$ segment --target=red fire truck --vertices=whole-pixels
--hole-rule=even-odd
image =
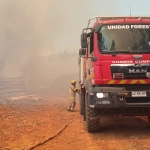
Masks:
[[[88,132],[96,132],[100,130],[100,118],[105,115],[110,114],[122,116],[148,116],[148,121],[150,121],[150,17],[142,17],[138,16],[134,17],[132,16],[126,17],[94,17],[89,19],[88,26],[83,29],[81,36],[81,48],[79,51],[79,75],[81,87],[80,106],[80,113],[83,117],[86,122],[86,128]],[[94,25],[90,26],[92,21],[94,21]]]

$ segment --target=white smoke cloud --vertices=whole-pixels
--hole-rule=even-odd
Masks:
[[[88,18],[93,16],[97,12],[101,12],[106,9],[102,5],[98,8],[94,2],[94,0],[92,2],[87,0],[4,0],[0,2],[0,44],[0,77],[10,77],[23,76],[27,79],[27,83],[31,85],[32,89],[36,86],[46,85],[52,80],[51,76],[57,76],[61,73],[66,73],[63,68],[61,71],[59,59],[54,65],[49,62],[48,56],[54,53],[66,50],[72,52],[77,51],[80,47],[80,35],[82,30],[87,24]],[[76,62],[73,63],[67,62],[71,64],[76,64]],[[70,66],[70,68],[74,68],[74,66]],[[117,7],[114,3],[114,7],[117,8]],[[104,2],[101,0],[100,4]],[[58,72],[57,70],[59,68]]]

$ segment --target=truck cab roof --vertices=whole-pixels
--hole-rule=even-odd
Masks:
[[[145,17],[144,15],[144,17],[138,16],[123,16],[115,17],[117,16],[113,17],[115,16],[112,17],[108,16],[110,17],[105,16],[103,17],[93,17],[89,19],[88,26],[86,27],[90,27],[91,21],[95,19],[95,22],[93,27],[97,26],[99,23],[104,24],[131,24],[129,23],[135,24],[133,23],[138,24],[136,23],[141,24],[150,23],[150,16]]]

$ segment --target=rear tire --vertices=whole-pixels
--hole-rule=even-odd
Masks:
[[[98,116],[99,114],[100,116],[100,110],[96,108],[90,108],[88,105],[88,94],[86,94],[85,97],[85,107],[86,121],[86,128],[89,133],[91,133],[98,132],[100,129],[100,119],[95,120],[91,118],[94,118]]]

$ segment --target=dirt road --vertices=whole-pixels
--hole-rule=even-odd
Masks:
[[[119,118],[109,117],[101,117],[101,129],[100,133],[90,134],[85,130],[85,124],[82,118],[79,113],[79,107],[77,103],[76,112],[70,112],[66,111],[68,103],[67,98],[63,97],[58,98],[51,97],[49,98],[45,98],[41,100],[27,101],[26,102],[18,101],[12,102],[7,105],[0,105],[0,150],[27,150],[31,149],[38,150],[98,150],[150,150],[150,143],[149,145],[150,138],[150,127],[146,117],[123,117]],[[58,135],[53,138],[57,133]]]

